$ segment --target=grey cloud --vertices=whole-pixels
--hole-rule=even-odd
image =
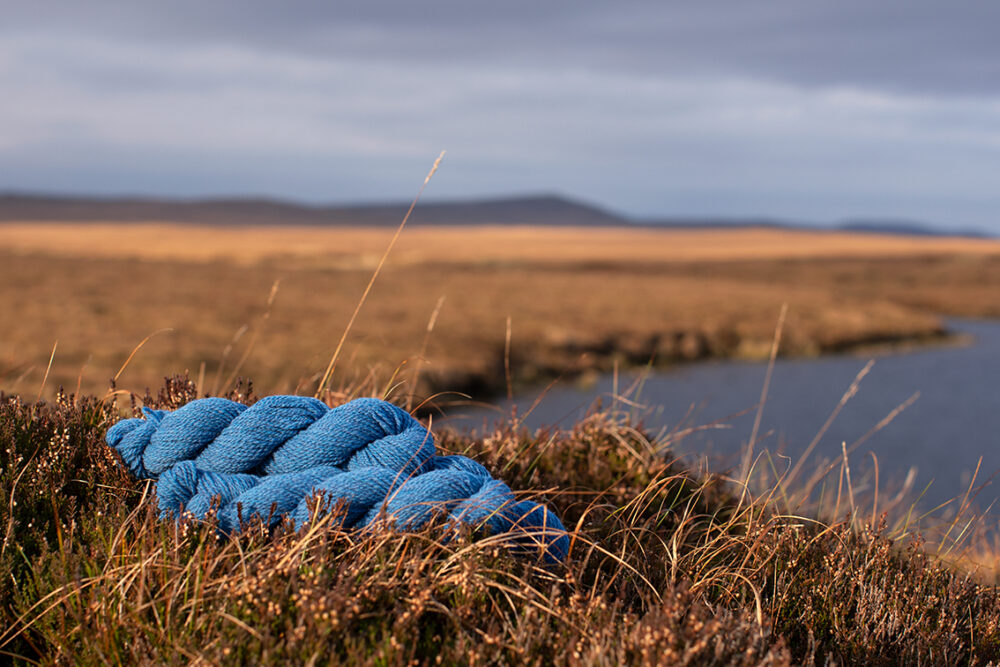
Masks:
[[[168,2],[10,4],[0,25],[0,95],[17,103],[0,105],[0,188],[187,195],[266,194],[324,202],[408,197],[440,148],[450,152],[429,196],[468,196],[557,189],[639,214],[756,215],[815,220],[882,214],[990,226],[1000,205],[993,178],[1000,170],[1000,96],[996,67],[1000,50],[991,34],[1000,10],[994,3],[908,1],[750,2],[494,3],[449,2],[395,3],[208,3]]]
[[[834,0],[807,3],[798,0],[698,2],[523,2],[488,3],[447,0],[420,2],[200,2],[181,0],[170,2],[11,3],[0,31],[11,33],[27,30],[87,32],[111,39],[156,40],[177,45],[220,42],[316,57],[362,57],[399,63],[456,61],[543,67],[580,67],[660,74],[707,74],[771,79],[805,85],[849,85],[925,93],[995,94],[1000,88],[1000,40],[996,40],[996,26],[1000,24],[1000,4],[971,0],[878,0]]]

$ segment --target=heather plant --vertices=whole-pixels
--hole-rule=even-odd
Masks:
[[[270,532],[258,523],[234,538],[219,539],[212,521],[160,521],[149,482],[131,480],[102,440],[106,429],[131,404],[60,394],[55,402],[31,404],[7,395],[0,402],[0,484],[4,538],[0,566],[0,651],[25,661],[103,663],[240,663],[285,660],[296,663],[399,664],[445,663],[614,664],[982,664],[1000,658],[1000,606],[995,589],[930,554],[923,545],[854,514],[843,520],[823,522],[785,513],[768,497],[753,497],[721,476],[695,474],[670,456],[670,439],[657,441],[613,411],[595,412],[569,431],[525,432],[512,417],[479,439],[448,431],[435,432],[441,449],[473,456],[514,488],[529,488],[561,514],[572,533],[571,557],[561,567],[510,554],[494,539],[466,532],[447,541],[439,523],[415,533],[340,531],[329,514],[296,531],[287,523]],[[142,404],[172,409],[198,396],[193,382],[175,377]],[[243,385],[228,397],[253,402],[251,389]],[[332,403],[350,398],[351,390],[327,394]]]

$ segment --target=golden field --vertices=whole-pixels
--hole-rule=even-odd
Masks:
[[[596,263],[662,263],[810,258],[881,258],[955,254],[1000,255],[1000,242],[963,238],[943,238],[754,227],[729,229],[593,228],[496,226],[425,226],[406,229],[405,241],[393,250],[392,262],[395,266],[518,263],[569,265]],[[16,254],[41,254],[64,257],[111,258],[206,263],[220,260],[246,266],[273,260],[319,268],[374,268],[394,231],[386,228],[314,227],[211,227],[169,224],[0,223],[0,248]]]
[[[710,357],[766,357],[782,304],[789,304],[782,353],[809,355],[873,344],[932,340],[944,335],[940,315],[1000,316],[1000,243],[994,241],[753,228],[733,229],[656,229],[520,227],[416,227],[404,230],[357,321],[338,364],[336,385],[372,374],[398,394],[466,391],[483,397],[504,389],[506,340],[510,321],[510,371],[516,385],[610,369],[615,364],[664,364]],[[136,391],[161,385],[164,375],[187,372],[207,391],[219,391],[237,375],[252,377],[259,392],[313,391],[394,229],[30,223],[0,225],[0,389],[34,395],[40,388],[55,344],[45,394],[60,386],[101,394],[139,341],[159,330],[132,359],[117,385]]]

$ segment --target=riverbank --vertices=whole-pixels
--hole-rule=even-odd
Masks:
[[[591,385],[602,375],[617,371],[651,370],[666,371],[700,362],[729,360],[746,362],[763,361],[770,356],[773,338],[768,339],[762,331],[744,332],[735,327],[699,328],[646,332],[629,331],[608,333],[568,333],[553,340],[529,340],[502,358],[494,351],[497,362],[493,369],[459,370],[434,376],[429,391],[458,393],[480,400],[504,396],[508,389],[514,392],[528,391],[553,381]],[[944,345],[959,345],[970,342],[968,336],[949,329],[944,321],[917,321],[895,327],[868,325],[855,329],[836,332],[796,328],[783,329],[783,340],[778,352],[782,359],[814,359],[834,355],[885,354]]]
[[[982,664],[1000,659],[1000,604],[993,588],[976,582],[967,558],[977,545],[966,543],[969,531],[930,524],[922,542],[888,500],[845,493],[831,520],[786,510],[780,492],[749,500],[732,482],[684,469],[671,461],[669,442],[651,440],[631,424],[606,413],[592,415],[566,431],[529,435],[508,422],[479,440],[437,430],[439,449],[473,456],[513,488],[530,489],[562,516],[572,534],[569,560],[558,568],[511,555],[477,533],[442,542],[438,525],[415,534],[377,533],[364,536],[323,526],[301,532],[248,530],[235,539],[218,540],[212,524],[187,523],[180,529],[159,520],[149,484],[129,478],[102,439],[118,408],[89,399],[32,406],[6,396],[0,402],[0,496],[0,523],[6,527],[0,557],[0,651],[29,660],[114,663],[177,662],[279,662],[502,664],[658,663],[727,664],[911,664],[933,662]],[[196,396],[192,384],[172,383],[148,404],[172,409]]]

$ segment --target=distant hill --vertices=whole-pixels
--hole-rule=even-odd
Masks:
[[[643,220],[642,224],[662,227],[679,228],[706,228],[731,229],[745,227],[762,227],[780,229],[820,230],[878,234],[891,234],[907,236],[942,236],[990,239],[996,236],[984,230],[972,228],[946,228],[909,220],[879,219],[848,220],[831,224],[808,224],[764,218],[670,218],[666,219]]]
[[[221,225],[327,225],[396,226],[402,219],[410,203],[387,203],[328,206],[310,205],[272,199],[254,198],[169,199],[136,197],[106,198],[9,193],[0,195],[0,223],[18,221],[104,222],[168,222]],[[710,228],[769,227],[787,229],[818,229],[910,235],[939,235],[991,238],[990,234],[974,229],[955,230],[935,227],[920,222],[893,220],[850,220],[830,225],[805,224],[764,218],[694,218],[636,219],[587,203],[551,194],[482,199],[420,202],[410,220],[410,225],[487,225],[610,226],[635,225],[680,228]]]
[[[161,221],[206,224],[237,225],[342,225],[386,226],[398,225],[408,208],[409,203],[336,206],[312,206],[267,199],[225,199],[179,200],[143,198],[94,198],[7,194],[0,196],[0,222],[25,221],[118,222]],[[516,197],[462,201],[420,203],[414,212],[409,224],[466,225],[498,224],[502,225],[607,226],[630,224],[630,220],[595,206],[553,195]]]
[[[972,238],[991,238],[990,234],[982,230],[969,228],[951,229],[934,227],[924,223],[906,220],[850,220],[838,224],[835,228],[845,231],[887,234],[900,234],[912,236],[956,236]]]

